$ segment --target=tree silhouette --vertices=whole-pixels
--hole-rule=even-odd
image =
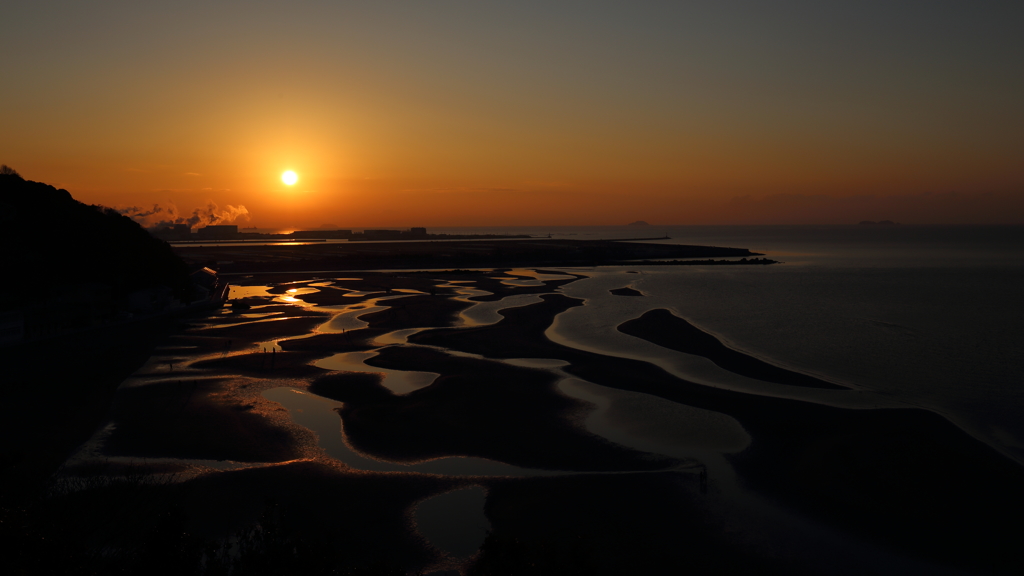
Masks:
[[[187,265],[175,254],[167,243],[153,237],[132,220],[110,208],[86,205],[73,199],[67,191],[42,183],[25,180],[6,165],[0,168],[0,245],[5,247],[5,266],[18,281],[0,285],[0,295],[12,302],[24,301],[24,283],[31,280],[34,285],[31,295],[45,298],[47,292],[59,292],[64,285],[94,283],[109,286],[114,297],[121,297],[135,290],[161,285],[172,288],[180,298],[185,296],[190,284]]]

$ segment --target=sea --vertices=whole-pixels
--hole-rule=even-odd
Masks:
[[[652,361],[679,375],[704,384],[854,408],[916,407],[933,411],[1010,458],[1024,464],[1024,227],[1020,226],[678,226],[429,228],[430,233],[528,234],[539,237],[586,239],[662,238],[646,242],[747,248],[781,263],[767,266],[630,266],[579,270],[589,277],[563,287],[562,293],[587,299],[587,305],[564,312],[548,332],[551,339],[597,352]],[[654,308],[666,308],[732,347],[777,365],[803,372],[857,390],[857,394],[776,386],[740,378],[698,358],[664,350],[614,330],[617,325]],[[629,286],[644,293],[644,298],[609,297],[609,290]]]

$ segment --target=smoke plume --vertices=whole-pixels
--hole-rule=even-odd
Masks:
[[[200,228],[211,225],[228,224],[234,223],[240,219],[249,220],[251,213],[242,205],[235,206],[227,205],[222,209],[213,201],[208,201],[205,206],[194,209],[191,214],[182,213],[171,201],[165,204],[155,204],[149,209],[134,206],[118,208],[118,212],[130,217],[144,227],[150,229],[165,227],[176,224],[186,224],[192,229]]]

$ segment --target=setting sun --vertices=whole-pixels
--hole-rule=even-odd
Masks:
[[[298,175],[293,171],[289,170],[284,172],[281,177],[281,179],[285,184],[290,186],[295,184],[298,180]]]

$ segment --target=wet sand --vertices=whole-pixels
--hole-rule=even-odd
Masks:
[[[378,385],[340,390],[329,396],[345,403],[341,412],[346,432],[354,445],[372,454],[381,454],[395,460],[416,460],[446,455],[467,455],[485,457],[524,467],[569,470],[653,470],[670,467],[675,463],[669,458],[649,458],[590,435],[572,424],[582,406],[553,390],[556,377],[545,371],[518,368],[491,361],[457,357],[427,348],[388,347],[366,363],[371,365],[443,374],[431,385],[403,396],[394,396]]]
[[[796,563],[766,556],[750,544],[740,545],[708,515],[701,495],[679,489],[677,475],[661,474],[546,478],[511,481],[497,481],[490,484],[486,512],[494,527],[471,574],[531,573],[539,567],[552,574],[763,574],[799,574],[812,573]],[[543,521],[532,511],[538,508],[544,510]]]
[[[463,481],[439,477],[365,473],[350,473],[331,465],[315,462],[296,462],[283,465],[248,469],[207,475],[185,484],[190,517],[204,520],[201,535],[211,537],[228,534],[241,523],[257,521],[266,510],[268,500],[283,513],[282,527],[305,539],[320,541],[316,551],[332,553],[342,565],[369,564],[377,560],[398,558],[413,565],[424,565],[437,560],[438,555],[410,527],[409,509],[417,501],[437,492],[461,485]],[[286,571],[296,570],[293,565],[285,567]]]
[[[784,369],[726,347],[715,337],[700,330],[665,309],[655,309],[647,312],[638,318],[618,326],[620,332],[641,338],[663,347],[689,354],[705,357],[721,367],[738,374],[764,381],[797,386],[831,389],[845,389],[840,386],[803,374]]]
[[[1008,532],[986,520],[991,510],[1009,508],[1024,513],[1024,499],[1014,487],[1024,485],[1024,470],[989,447],[967,435],[942,417],[923,410],[848,410],[784,399],[749,395],[686,382],[644,362],[602,356],[561,346],[550,341],[543,335],[553,315],[583,302],[557,294],[545,296],[542,303],[501,312],[505,319],[497,325],[460,330],[435,330],[414,334],[409,341],[498,358],[557,358],[571,363],[563,370],[588,381],[614,388],[642,392],[691,406],[719,412],[736,418],[753,438],[750,448],[732,458],[737,470],[753,490],[790,505],[809,516],[897,548],[969,567],[988,558],[1008,563]],[[633,333],[651,341],[660,335],[647,324],[632,325]]]
[[[742,517],[721,513],[725,480],[711,476],[709,495],[703,494],[692,462],[629,449],[586,431],[581,422],[592,407],[557,391],[558,375],[550,370],[511,365],[502,359],[555,359],[565,373],[605,387],[641,393],[736,418],[752,439],[740,453],[715,456],[735,469],[740,487],[799,516],[849,534],[852,539],[946,565],[1011,573],[1018,562],[1013,544],[1021,532],[992,525],[993,510],[1011,520],[1023,512],[1021,468],[937,415],[921,410],[847,410],[798,401],[745,394],[684,381],[649,363],[591,353],[551,342],[544,334],[558,313],[585,303],[556,292],[570,278],[531,284],[528,277],[496,273],[361,274],[357,281],[282,275],[267,294],[295,296],[294,306],[265,298],[247,299],[254,307],[243,312],[226,310],[177,334],[120,388],[110,418],[114,430],[95,437],[96,455],[123,467],[127,459],[152,459],[141,468],[160,476],[174,469],[186,472],[179,482],[141,489],[185,505],[184,524],[188,533],[212,539],[234,534],[278,509],[287,512],[289,529],[320,551],[339,545],[356,565],[384,557],[406,569],[454,566],[443,550],[435,549],[414,530],[412,510],[417,501],[461,486],[478,485],[487,489],[485,511],[493,529],[478,556],[460,565],[467,574],[531,565],[561,574],[590,569],[597,574],[652,573],[663,566],[704,574],[754,571],[821,572],[795,544],[787,550],[752,546]],[[338,428],[352,448],[369,457],[401,463],[447,456],[474,456],[521,466],[577,473],[548,478],[471,478],[415,473],[376,473],[351,470],[318,448],[316,434],[292,422],[283,406],[262,397],[262,391],[289,385],[338,402]],[[724,348],[715,338],[664,312],[652,311],[619,327],[622,332],[683,352],[705,356],[762,379],[811,377],[782,370]],[[382,302],[390,308],[361,316],[367,327],[339,333],[314,333],[331,315],[318,307],[358,303],[388,292],[410,295]],[[541,302],[499,311],[502,321],[488,326],[448,329],[474,301],[494,300],[498,295],[540,294]],[[431,385],[399,395],[384,387],[374,368],[440,373]],[[335,353],[379,349],[363,373],[332,372],[313,365]],[[408,337],[409,344],[381,347],[375,340],[393,330],[424,328]],[[453,279],[493,293],[457,300]],[[85,477],[99,469],[85,457],[67,472]],[[202,462],[219,460],[242,469],[217,471]],[[282,351],[264,355],[261,343],[277,339]],[[314,292],[298,293],[314,283],[325,283]]]
[[[253,462],[279,462],[302,457],[302,451],[299,447],[303,440],[296,431],[276,426],[265,417],[265,413],[277,409],[254,395],[244,394],[245,383],[230,383],[217,379],[185,380],[159,382],[120,390],[110,416],[115,428],[105,443],[105,453],[115,456],[160,457]]]

